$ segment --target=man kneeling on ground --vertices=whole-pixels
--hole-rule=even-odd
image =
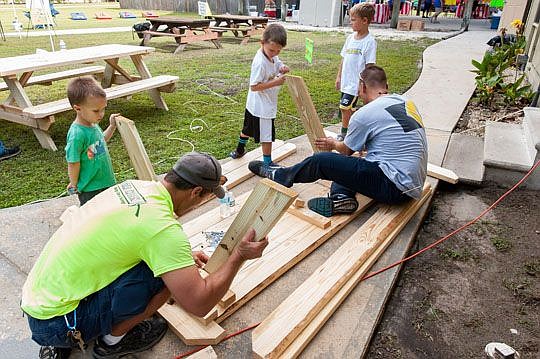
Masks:
[[[94,358],[115,358],[149,349],[161,339],[167,330],[165,320],[152,315],[172,296],[187,312],[204,317],[225,294],[244,260],[260,257],[268,242],[266,238],[258,243],[254,241],[255,232],[251,230],[242,240],[222,267],[205,279],[201,278],[197,267],[206,263],[208,257],[201,252],[192,253],[190,244],[175,215],[201,202],[207,194],[212,192],[222,199],[223,195],[221,165],[210,155],[193,152],[180,158],[174,166],[160,182],[130,180],[109,188],[64,218],[64,223],[51,237],[30,273],[23,288],[21,307],[28,317],[33,340],[41,345],[40,358],[67,358],[72,348],[96,338],[93,353]]]
[[[369,66],[362,73],[360,79],[359,94],[365,105],[352,116],[348,132],[343,142],[339,142],[332,137],[316,139],[316,146],[324,152],[318,153],[291,167],[266,166],[260,161],[249,162],[249,169],[259,176],[269,178],[290,188],[294,183],[308,183],[321,179],[333,181],[329,196],[314,198],[308,201],[308,208],[328,218],[334,214],[354,212],[359,206],[354,194],[360,193],[382,203],[397,204],[412,198],[420,198],[427,171],[427,142],[422,120],[413,102],[398,94],[388,94],[387,78],[384,70],[377,66]],[[352,153],[367,151],[366,158],[352,156]],[[340,153],[332,153],[333,149]]]

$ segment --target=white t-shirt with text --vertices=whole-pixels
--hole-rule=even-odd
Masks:
[[[374,64],[376,61],[376,55],[377,45],[374,37],[370,33],[358,40],[355,39],[355,33],[351,33],[347,38],[341,51],[341,55],[343,59],[341,78],[341,87],[340,91],[354,96],[358,96],[359,81],[361,72],[364,70],[367,64]]]
[[[281,85],[260,91],[252,91],[251,86],[261,83],[267,82],[273,79],[280,74],[279,70],[284,64],[277,56],[273,57],[271,61],[266,57],[261,49],[259,49],[256,54],[252,62],[250,80],[246,106],[247,110],[254,116],[261,118],[271,119],[276,117],[278,95]]]

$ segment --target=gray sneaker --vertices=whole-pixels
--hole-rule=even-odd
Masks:
[[[337,135],[336,140],[340,142],[343,142],[345,137],[345,135],[340,133],[340,134]]]
[[[282,167],[274,164],[269,165],[265,165],[263,161],[251,161],[248,165],[248,169],[253,173],[261,177],[270,178],[268,179],[274,180],[274,175],[276,170],[282,168]]]

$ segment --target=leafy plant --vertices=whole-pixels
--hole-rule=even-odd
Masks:
[[[501,46],[496,47],[492,50],[485,53],[481,62],[472,59],[472,65],[476,68],[471,72],[476,73],[477,96],[481,104],[491,106],[496,94],[502,94],[505,104],[518,104],[524,100],[530,100],[533,95],[530,85],[521,86],[524,76],[513,83],[505,84],[504,77],[504,73],[508,68],[517,66],[517,56],[523,53],[526,43],[523,33],[523,24],[516,19],[512,24],[517,30],[517,35],[515,41],[511,42],[502,42]],[[501,29],[501,41],[505,38],[506,29]]]
[[[477,88],[477,95],[480,102],[485,105],[491,105],[496,93],[497,89],[502,85],[503,81],[503,77],[499,74],[495,74],[490,77],[483,77],[476,80]]]
[[[503,97],[505,103],[512,105],[517,104],[524,100],[530,101],[534,94],[531,89],[530,85],[521,86],[522,83],[526,75],[522,75],[520,78],[513,83],[503,84],[501,88],[502,93]]]

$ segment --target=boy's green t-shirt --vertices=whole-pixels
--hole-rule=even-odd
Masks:
[[[89,127],[73,122],[67,134],[66,155],[66,159],[68,163],[73,163],[80,162],[80,170],[77,188],[79,192],[88,192],[105,188],[112,186],[116,183],[111,160],[103,133],[102,129],[96,123]]]
[[[91,202],[81,207],[71,206],[62,216],[63,224],[53,235],[46,245],[23,286],[21,308],[32,317],[39,319],[47,319],[71,312],[78,306],[79,301],[107,286],[121,275],[142,261],[148,265],[156,277],[170,271],[194,265],[190,244],[178,221],[174,218],[173,204],[169,193],[161,183],[146,181],[126,181],[108,189],[95,197]]]

